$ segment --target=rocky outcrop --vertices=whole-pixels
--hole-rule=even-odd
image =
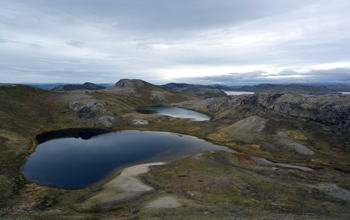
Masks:
[[[74,84],[60,85],[56,86],[51,90],[54,91],[64,91],[81,90],[99,90],[104,89],[107,87],[97,85],[93,83],[87,82],[82,85],[80,84]]]
[[[148,125],[148,121],[146,120],[139,119],[135,119],[131,121],[133,122],[130,124],[135,125]]]
[[[227,94],[219,89],[208,86],[196,85],[181,83],[169,83],[167,84],[162,86],[162,88],[167,88],[165,89],[173,90],[181,92],[187,92],[195,95],[200,97],[209,98],[221,97],[225,97],[228,95]]]
[[[92,112],[91,108],[87,107],[84,107],[80,109],[77,113],[79,118],[82,118],[87,119],[95,117],[97,115],[93,112]]]
[[[118,120],[116,118],[109,116],[103,116],[99,118],[94,122],[95,127],[101,127],[110,128],[116,126],[118,126]]]
[[[207,109],[212,112],[222,112],[226,110],[231,109],[237,106],[244,110],[257,112],[258,113],[279,116],[288,116],[309,121],[317,122],[327,126],[350,129],[350,96],[339,95],[317,96],[310,96],[298,93],[259,93],[254,95],[232,96],[225,98],[212,100],[208,105]]]

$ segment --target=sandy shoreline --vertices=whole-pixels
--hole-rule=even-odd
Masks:
[[[156,166],[165,164],[165,162],[157,162],[155,163],[149,163],[133,166],[126,168],[116,177],[107,183],[103,186],[103,190],[93,197],[84,202],[84,206],[88,207],[92,205],[98,204],[103,205],[110,205],[129,200],[146,193],[155,190],[155,189],[142,183],[138,178],[137,180],[137,175],[148,172],[150,166]]]

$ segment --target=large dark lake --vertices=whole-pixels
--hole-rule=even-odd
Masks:
[[[167,115],[172,117],[183,118],[189,118],[193,120],[194,121],[206,121],[211,119],[211,117],[207,115],[190,110],[175,107],[161,106],[152,106],[150,107],[141,107],[136,109],[137,112],[147,114],[158,114]]]
[[[26,179],[37,184],[60,188],[75,189],[84,188],[103,181],[118,171],[126,167],[138,164],[167,161],[175,160],[200,151],[214,150],[234,152],[227,147],[216,145],[192,136],[178,134],[176,133],[147,131],[127,130],[106,133],[100,130],[80,131],[62,131],[47,133],[38,137],[38,142],[40,143],[22,166],[21,170]]]

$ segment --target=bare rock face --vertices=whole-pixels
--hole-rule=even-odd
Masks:
[[[242,109],[250,111],[253,111],[264,114],[280,116],[288,116],[309,121],[317,122],[327,126],[350,129],[350,98],[338,95],[318,96],[310,96],[293,92],[289,93],[259,93],[252,95],[236,96],[232,96],[211,101],[206,108],[212,112],[221,112],[232,108],[238,106]]]
[[[301,154],[308,155],[314,155],[315,153],[302,144],[294,142],[287,145],[289,146],[296,151]]]
[[[133,120],[132,121],[132,125],[148,125],[148,121],[147,120],[135,119]]]
[[[334,184],[326,183],[328,184],[323,184],[321,188],[320,186],[321,191],[325,192],[328,195],[335,198],[341,199],[349,203],[350,203],[350,191],[343,189],[339,187]]]
[[[103,116],[101,117],[96,120],[95,119],[94,125],[97,127],[101,127],[110,128],[118,125],[118,120],[116,118],[109,116]]]

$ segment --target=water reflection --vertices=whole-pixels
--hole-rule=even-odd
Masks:
[[[173,117],[182,118],[189,118],[193,120],[194,121],[206,121],[211,119],[210,116],[200,113],[190,110],[175,107],[161,106],[152,106],[150,107],[141,107],[136,109],[137,112],[145,114],[158,114],[165,115]]]
[[[250,92],[240,91],[223,91],[228,95],[237,95],[250,94],[254,94],[254,92]]]

